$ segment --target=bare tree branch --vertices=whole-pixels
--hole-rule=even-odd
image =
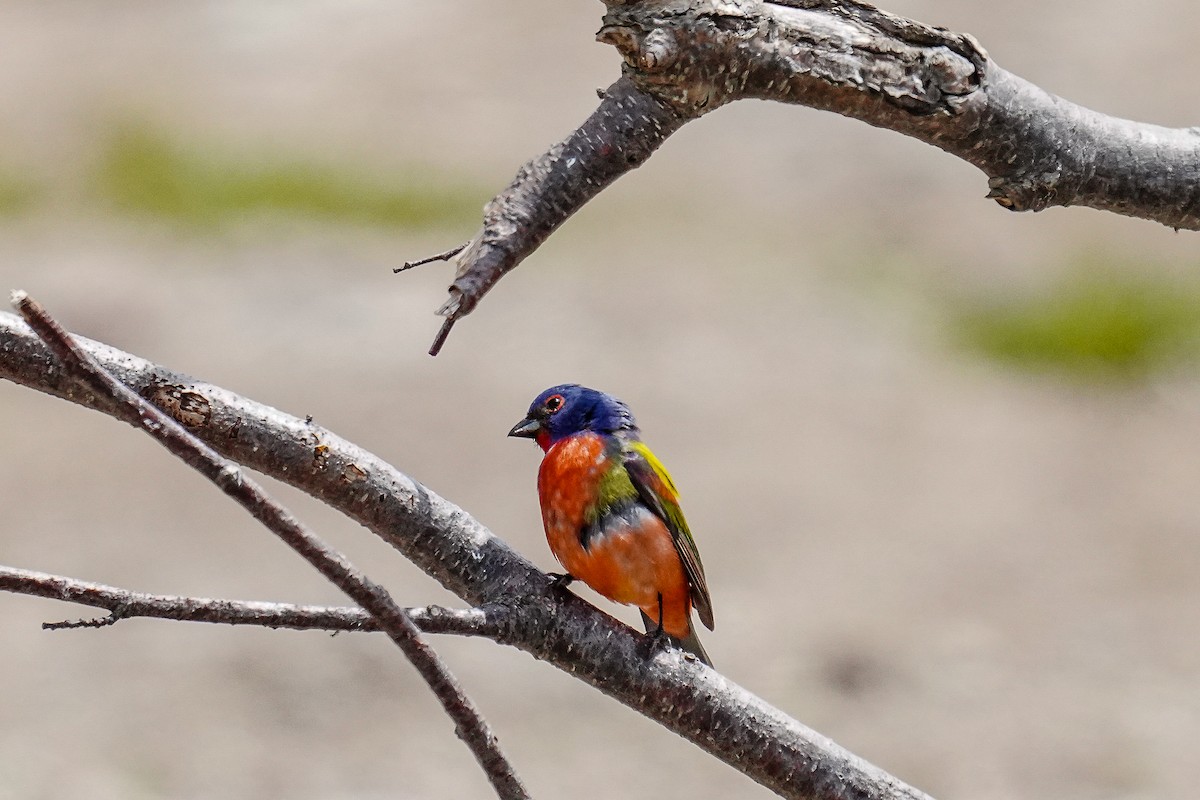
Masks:
[[[235,463],[218,454],[158,408],[136,394],[106,371],[37,303],[20,291],[13,293],[12,303],[65,369],[68,378],[109,402],[113,416],[140,428],[190,466],[209,479],[367,611],[418,670],[455,724],[455,732],[477,759],[499,797],[509,800],[525,800],[529,796],[484,719],[442,660],[424,640],[416,626],[383,587],[364,576],[346,558],[324,542],[275,501]]]
[[[501,608],[495,638],[556,666],[659,723],[785,797],[820,800],[928,800],[928,796],[847,751],[702,664],[672,649],[648,654],[644,637],[567,591],[553,589],[553,581],[462,510],[374,456],[321,427],[99,343],[75,339],[100,364],[137,393],[168,409],[195,435],[223,454],[317,497],[374,532],[470,605]],[[104,411],[104,400],[77,390],[36,337],[14,316],[0,313],[0,377]]]
[[[0,591],[77,603],[109,611],[111,615],[91,620],[43,623],[43,629],[53,630],[108,625],[124,619],[145,618],[301,630],[320,630],[332,632],[378,632],[378,622],[362,608],[301,605],[270,602],[201,598],[143,593],[67,577],[0,565]],[[404,609],[407,615],[422,632],[429,634],[449,634],[495,638],[504,610],[483,608],[452,609],[431,605]]]
[[[1172,129],[1110,117],[1059,98],[998,66],[972,37],[919,23],[849,0],[606,0],[608,10],[597,38],[616,47],[624,58],[623,77],[604,94],[599,109],[566,139],[523,167],[510,185],[486,206],[483,228],[455,260],[457,271],[448,302],[437,312],[447,318],[431,352],[435,355],[452,324],[473,310],[486,292],[580,207],[627,170],[639,165],[678,127],[724,104],[750,98],[805,105],[851,117],[925,141],[978,167],[988,178],[989,196],[1011,211],[1039,211],[1049,207],[1080,205],[1156,221],[1177,229],[1200,230],[1200,128]]]
[[[510,185],[485,206],[482,230],[463,247],[407,264],[403,269],[433,260],[454,260],[458,270],[447,301],[437,313],[447,317],[429,353],[436,356],[456,320],[472,311],[480,298],[507,272],[534,250],[573,213],[620,176],[644,162],[661,143],[688,119],[673,108],[638,89],[624,78],[602,93],[600,106],[574,133],[552,147],[548,152],[524,165]]]

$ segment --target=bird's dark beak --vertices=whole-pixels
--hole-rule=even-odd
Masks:
[[[542,428],[540,420],[529,418],[525,418],[519,422],[509,431],[508,436],[512,437],[527,438],[534,439]]]

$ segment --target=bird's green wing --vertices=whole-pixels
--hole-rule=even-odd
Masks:
[[[633,441],[625,444],[623,451],[624,464],[632,482],[643,502],[666,524],[682,563],[689,583],[692,602],[702,622],[710,629],[714,627],[711,601],[700,556],[679,504],[678,491],[662,463],[643,442]]]

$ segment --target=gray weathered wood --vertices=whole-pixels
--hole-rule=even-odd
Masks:
[[[469,604],[488,609],[489,636],[558,667],[671,730],[784,797],[811,800],[930,800],[927,796],[844,749],[689,656],[672,649],[650,651],[647,638],[569,592],[555,588],[552,580],[464,511],[371,454],[322,427],[110,347],[75,336],[92,358],[126,385],[161,408],[218,453],[315,496],[369,529]],[[110,402],[78,388],[34,334],[15,316],[0,312],[0,377],[111,414]]]
[[[724,104],[750,98],[804,105],[845,115],[925,141],[978,167],[987,177],[987,196],[1013,211],[1038,211],[1054,206],[1084,206],[1152,220],[1177,229],[1200,230],[1200,128],[1173,129],[1111,117],[1057,97],[998,66],[971,36],[933,27],[848,0],[610,0],[598,38],[616,47],[623,59],[623,77],[604,93],[599,109],[569,137],[526,165],[485,210],[483,228],[455,260],[457,274],[441,314],[447,318],[431,352],[436,354],[454,322],[472,311],[486,292],[572,214],[622,174],[643,162],[674,130]]]

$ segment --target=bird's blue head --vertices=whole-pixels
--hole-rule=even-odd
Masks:
[[[623,402],[608,394],[576,384],[562,384],[544,390],[532,403],[525,418],[510,430],[509,436],[534,439],[545,451],[562,439],[583,432],[613,434],[619,431],[637,432],[636,422],[629,409]]]

